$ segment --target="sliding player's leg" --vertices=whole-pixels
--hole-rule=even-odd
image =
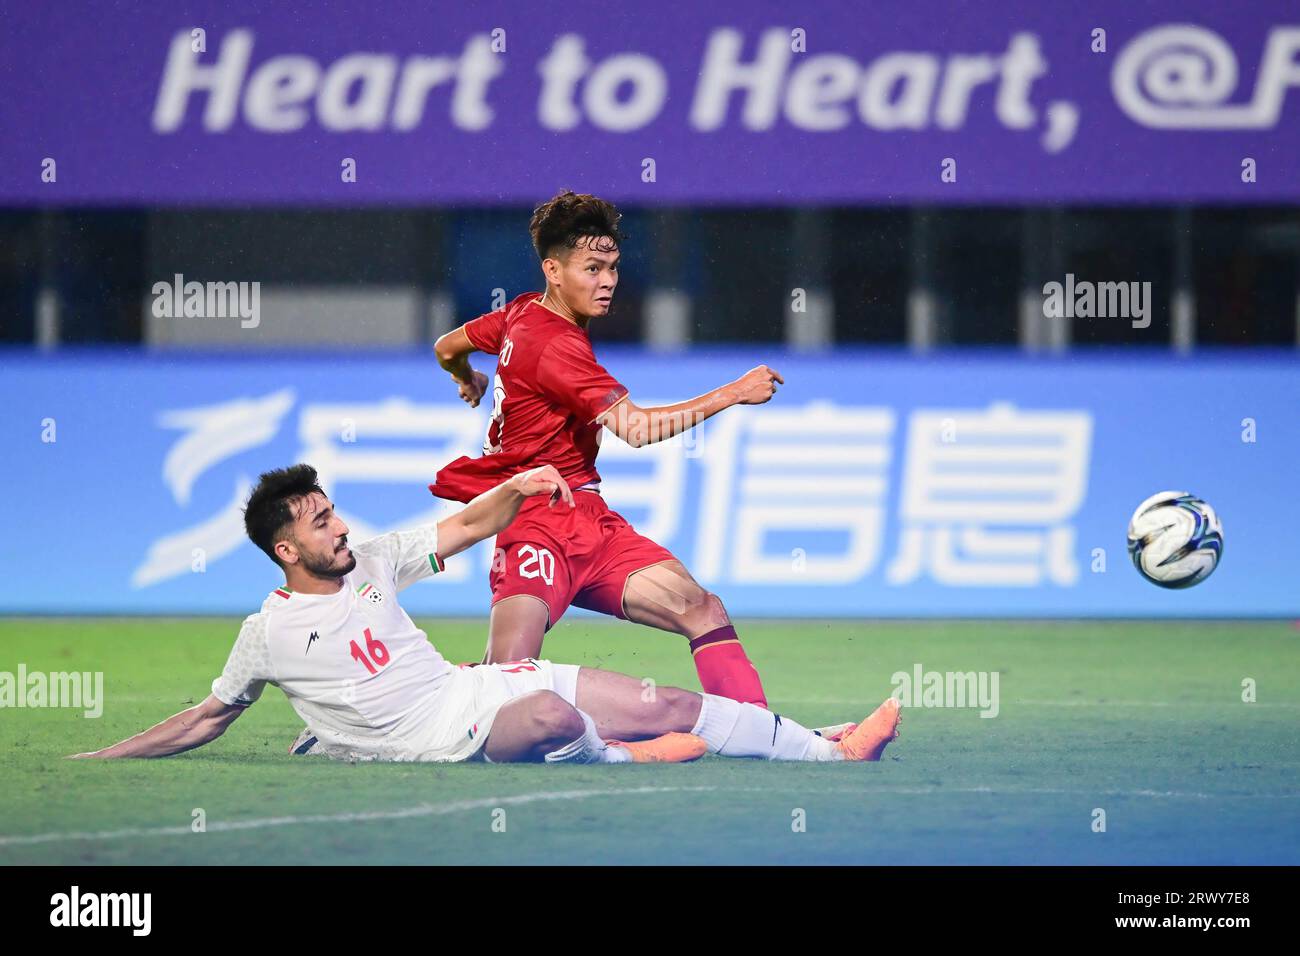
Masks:
[[[698,759],[706,752],[706,746],[700,738],[683,733],[661,735],[654,739],[637,742],[612,744],[605,741],[592,718],[565,701],[560,695],[550,691],[535,691],[510,700],[499,708],[484,748],[486,755],[491,762],[544,762],[609,763],[634,762],[682,762]]]
[[[493,762],[542,761],[576,742],[586,743],[586,728],[582,714],[554,691],[538,690],[514,698],[501,705],[497,712],[484,748],[486,756]],[[598,753],[606,748],[598,741],[588,756],[593,757],[579,762],[599,762]]]
[[[702,699],[701,695],[675,687],[659,687],[651,680],[641,680],[625,674],[583,666],[578,673],[576,699],[578,708],[592,715],[602,737],[607,740],[632,741],[651,738],[670,733],[690,733],[698,721]]]
[[[673,734],[649,740],[610,747],[592,717],[576,706],[579,666],[530,659],[501,664],[461,668],[453,677],[455,683],[447,688],[443,729],[459,742],[451,751],[470,756],[474,749],[465,743],[463,727],[472,728],[467,737],[472,741],[481,727],[486,734],[482,753],[492,762],[544,761],[550,763],[681,762],[701,758],[707,749],[702,739],[686,734]]]
[[[699,585],[680,561],[671,559],[640,569],[626,576],[621,605],[628,620],[682,635],[688,639],[702,688],[705,692],[764,707],[767,703],[760,678],[744,649],[720,598]]]
[[[602,737],[630,739],[687,733],[703,738],[709,751],[723,756],[802,761],[878,760],[889,742],[897,736],[900,717],[897,699],[889,698],[839,742],[829,741],[794,721],[757,706],[710,694],[699,694],[670,687],[657,687],[623,674],[583,667],[577,673],[576,703],[579,710],[592,716]]]

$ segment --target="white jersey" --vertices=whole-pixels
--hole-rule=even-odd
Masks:
[[[330,595],[305,594],[282,587],[269,594],[260,612],[247,618],[221,675],[212,683],[212,693],[227,705],[248,706],[259,698],[267,682],[279,686],[328,752],[397,760],[422,746],[436,708],[434,700],[454,670],[400,606],[395,595],[408,585],[443,570],[437,551],[437,526],[430,525],[411,531],[385,534],[353,546],[357,566],[342,579],[342,589]]]

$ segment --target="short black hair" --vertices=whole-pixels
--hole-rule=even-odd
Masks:
[[[289,467],[271,470],[260,475],[258,483],[249,496],[244,509],[244,523],[247,536],[277,564],[282,565],[274,551],[275,544],[285,537],[284,531],[294,522],[293,503],[314,493],[325,494],[320,486],[316,469],[306,464],[297,464]]]
[[[613,204],[589,194],[578,194],[570,190],[564,190],[536,208],[531,219],[529,230],[535,249],[540,259],[544,260],[560,249],[574,250],[582,238],[600,238],[610,240],[601,251],[612,251],[623,243],[625,237],[618,227],[622,216]]]

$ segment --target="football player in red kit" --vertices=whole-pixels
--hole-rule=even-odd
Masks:
[[[529,229],[546,281],[546,291],[521,295],[499,310],[483,315],[440,338],[435,347],[439,362],[458,384],[460,397],[474,407],[488,391],[487,377],[471,368],[467,357],[474,350],[498,355],[490,422],[482,457],[463,457],[441,469],[430,489],[436,496],[465,503],[516,473],[547,464],[554,466],[574,491],[574,506],[549,508],[539,499],[526,502],[511,525],[498,535],[490,583],[493,594],[487,663],[538,657],[545,634],[572,604],[686,636],[705,692],[766,707],[762,685],[719,598],[699,585],[668,549],[641,535],[603,500],[595,463],[601,430],[606,427],[634,448],[671,438],[733,405],[765,404],[783,381],[776,371],[763,365],[697,398],[664,407],[640,408],[621,384],[596,361],[588,331],[592,320],[607,314],[619,279],[620,215],[613,205],[593,196],[564,191],[535,210]]]

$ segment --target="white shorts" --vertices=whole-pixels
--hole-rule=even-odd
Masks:
[[[520,661],[487,665],[463,665],[452,673],[435,699],[433,715],[415,739],[407,739],[412,752],[408,759],[420,761],[452,762],[481,757],[481,750],[501,706],[513,698],[538,690],[551,690],[575,707],[579,666],[528,659]]]

